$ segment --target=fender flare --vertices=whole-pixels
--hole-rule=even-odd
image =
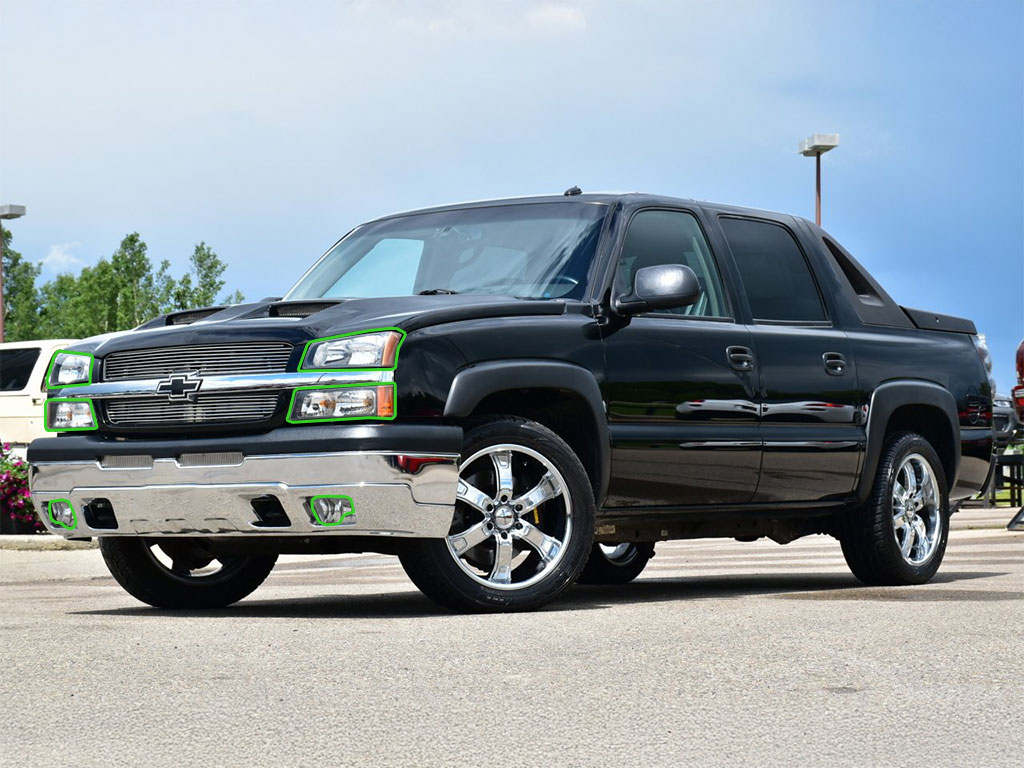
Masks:
[[[952,490],[956,484],[961,456],[961,445],[959,431],[959,418],[955,400],[952,394],[940,385],[920,380],[900,380],[887,382],[874,389],[868,411],[865,457],[858,484],[857,493],[858,502],[863,503],[869,497],[877,469],[885,436],[885,428],[892,415],[898,408],[908,405],[922,405],[934,407],[945,414],[954,456],[954,467],[953,476],[947,478],[947,486]]]
[[[592,372],[577,365],[547,360],[521,359],[515,360],[485,362],[465,368],[455,375],[450,387],[444,410],[444,416],[450,418],[462,418],[470,415],[485,397],[499,392],[518,389],[545,389],[567,391],[581,397],[589,407],[598,439],[596,444],[599,474],[595,484],[596,502],[599,509],[607,492],[611,468],[611,443],[607,423],[605,406],[598,383]]]

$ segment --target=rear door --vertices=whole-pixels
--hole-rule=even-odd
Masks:
[[[645,313],[626,319],[614,317],[603,327],[606,364],[605,398],[612,444],[612,475],[605,507],[673,507],[723,503],[742,504],[750,501],[757,486],[760,457],[756,395],[757,381],[750,362],[750,332],[736,317],[720,268],[709,247],[703,230],[694,213],[684,209],[654,208],[633,212],[617,255],[613,294],[628,292],[637,269],[658,264],[685,264],[695,271],[704,291],[695,306]]]
[[[753,321],[750,326],[758,376],[761,434],[764,450],[755,502],[811,502],[837,499],[853,491],[863,442],[855,362],[847,334],[833,324],[832,315],[806,254],[786,221],[720,214],[718,220],[733,257]]]

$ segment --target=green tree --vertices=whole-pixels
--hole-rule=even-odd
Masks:
[[[202,241],[196,245],[190,258],[191,264],[191,270],[197,280],[191,296],[193,307],[211,306],[217,304],[217,297],[226,282],[220,278],[226,269],[226,265],[221,261],[214,251]]]
[[[37,338],[39,295],[35,282],[40,272],[40,267],[24,259],[20,253],[11,248],[12,235],[10,231],[3,229],[3,259],[2,263],[5,334],[5,341],[19,341]]]
[[[201,241],[195,247],[190,259],[190,271],[174,284],[171,292],[172,300],[167,309],[186,309],[206,307],[226,303],[239,303],[228,301],[241,295],[238,291],[218,302],[217,297],[226,282],[221,277],[227,267],[207,244]]]
[[[125,329],[135,327],[160,313],[152,271],[152,265],[147,254],[147,246],[138,233],[131,233],[124,238],[119,247],[112,256],[110,262],[114,276],[113,287],[115,291],[112,297],[116,304],[117,325]]]
[[[156,316],[172,311],[214,305],[225,282],[220,278],[227,267],[205,242],[198,242],[190,259],[191,269],[178,280],[171,275],[169,261],[163,259],[154,273],[147,246],[138,233],[131,233],[124,238],[109,260],[104,258],[93,266],[83,268],[77,276],[70,273],[60,274],[40,287],[30,304],[35,314],[35,325],[26,338],[80,338],[133,328]],[[232,295],[225,298],[221,303],[240,303],[245,298],[236,290]],[[21,262],[34,270],[32,278],[39,272],[37,266]]]
[[[156,303],[161,313],[169,312],[176,306],[175,299],[175,294],[178,285],[178,281],[170,275],[170,262],[166,259],[161,261],[160,266],[154,278],[154,291]]]
[[[231,293],[227,295],[223,298],[221,303],[228,305],[240,304],[245,302],[245,296],[243,292],[237,289]]]

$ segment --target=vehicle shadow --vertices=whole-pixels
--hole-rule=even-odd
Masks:
[[[797,599],[861,599],[865,600],[916,599],[956,599],[940,593],[932,586],[1006,575],[998,572],[956,572],[937,575],[926,587],[866,588],[849,575],[796,574],[789,576],[751,575],[642,579],[627,585],[605,586],[576,585],[565,596],[542,609],[544,613],[605,609],[615,605],[652,602],[739,598],[753,596],[791,597]],[[417,591],[359,595],[326,595],[281,599],[247,599],[227,608],[207,610],[178,610],[158,609],[140,605],[108,609],[72,611],[72,615],[101,616],[176,616],[210,619],[234,618],[395,619],[459,615],[435,604]],[[991,594],[990,599],[1008,599],[1000,593],[973,590],[969,594],[980,600]]]
[[[629,603],[738,598],[754,596],[817,600],[863,600],[867,601],[960,599],[966,590],[936,589],[936,585],[949,584],[1008,575],[1004,572],[976,571],[939,573],[927,585],[904,587],[867,587],[848,574],[795,574],[784,576],[778,574],[680,577],[676,578],[644,578],[626,585],[602,586],[577,585],[559,604],[576,608],[595,603]],[[971,590],[968,594],[974,599],[1008,599],[1006,591]]]

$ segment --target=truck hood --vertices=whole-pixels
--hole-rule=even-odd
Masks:
[[[560,300],[522,300],[507,296],[475,295],[430,295],[340,300],[320,299],[284,302],[268,301],[171,313],[154,319],[133,330],[92,337],[77,343],[69,348],[99,355],[121,350],[200,344],[210,344],[257,340],[277,340],[300,344],[312,339],[374,328],[397,327],[409,332],[425,327],[472,319],[537,315],[559,315],[565,313],[567,302]]]

